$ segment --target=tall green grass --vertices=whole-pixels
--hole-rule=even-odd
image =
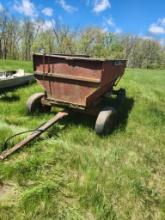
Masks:
[[[127,69],[125,74],[118,86],[126,89],[127,93],[127,97],[122,105],[117,105],[113,99],[111,104],[116,106],[118,110],[118,123],[112,134],[105,137],[100,137],[95,134],[94,128],[95,119],[90,117],[75,113],[51,128],[38,139],[22,150],[4,161],[0,161],[0,219],[78,219],[98,219],[102,220],[113,219],[165,219],[165,175],[164,175],[165,163],[165,70],[149,70]],[[42,90],[38,85],[35,84],[20,88],[1,96],[0,101],[0,149],[7,137],[20,131],[34,128],[51,118],[55,113],[57,109],[52,109],[51,113],[44,113],[36,114],[32,116],[27,113],[25,105],[27,98],[32,94]],[[21,139],[19,136],[17,139],[10,142],[9,147]],[[5,186],[8,186],[6,192],[4,193]]]
[[[0,71],[5,70],[11,70],[24,69],[26,72],[31,73],[32,71],[32,62],[28,61],[22,61],[6,60],[1,60],[0,58]]]

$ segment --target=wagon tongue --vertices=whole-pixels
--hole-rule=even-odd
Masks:
[[[60,120],[61,119],[67,116],[68,116],[68,112],[67,111],[63,111],[58,113],[52,118],[44,124],[42,125],[33,132],[27,137],[13,147],[4,151],[0,154],[0,160],[2,160],[6,158],[10,155],[26,145],[33,140],[39,136],[54,124]]]

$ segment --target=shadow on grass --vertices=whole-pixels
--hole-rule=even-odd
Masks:
[[[110,97],[112,98],[107,98],[103,100],[101,104],[100,104],[102,109],[103,108],[106,106],[110,106],[115,108],[117,112],[117,116],[115,122],[114,128],[112,129],[111,133],[115,132],[114,131],[119,129],[124,131],[127,125],[127,120],[128,122],[129,115],[133,107],[134,103],[134,99],[130,97],[125,97],[121,102],[116,98]],[[69,115],[70,116],[65,118],[61,121],[60,121],[59,125],[62,125],[62,129],[66,127],[68,123],[70,125],[72,124],[77,125],[81,125],[85,127],[89,127],[93,129],[94,129],[96,120],[96,117],[87,115],[87,114],[75,112],[70,112]],[[60,132],[61,128],[57,126],[52,128],[51,131],[53,134],[54,135],[58,136],[58,132]]]
[[[21,100],[19,99],[21,98],[17,95],[13,94],[10,95],[6,93],[5,93],[1,96],[0,97],[0,101],[7,102],[13,102]]]
[[[113,132],[115,130],[119,129],[124,131],[127,125],[128,120],[130,112],[132,111],[134,104],[134,99],[131,97],[125,97],[123,101],[121,102],[116,99],[111,99],[109,100],[109,104],[110,104],[116,109],[117,113],[117,115],[114,128],[112,131]]]
[[[20,100],[20,96],[19,96],[13,93],[17,92],[18,89],[22,88],[22,89],[27,87],[27,86],[31,85],[35,83],[35,81],[33,81],[22,85],[16,86],[18,87],[13,87],[5,89],[1,89],[0,92],[0,101],[7,102],[13,102],[18,101]]]

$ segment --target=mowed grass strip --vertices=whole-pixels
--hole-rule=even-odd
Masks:
[[[13,70],[22,69],[26,70],[24,71],[28,73],[32,73],[32,62],[27,61],[23,61],[7,60],[1,60],[0,58],[0,71],[7,70]]]
[[[117,126],[113,133],[105,137],[100,137],[95,134],[94,129],[95,119],[84,115],[76,114],[70,116],[51,128],[38,139],[34,141],[25,148],[4,161],[0,161],[0,219],[78,219],[155,219],[165,219],[165,131],[165,70],[149,70],[127,69],[125,74],[118,86],[126,89],[127,93],[127,97],[122,105],[117,106],[119,114]],[[43,90],[36,84],[32,84],[1,95],[0,102],[0,148],[1,150],[6,137],[21,131],[35,128],[52,117],[56,113],[56,109],[52,109],[51,113],[43,113],[32,115],[28,114],[25,106],[27,98],[32,94]],[[21,136],[8,143],[10,147],[24,136]],[[13,65],[19,68],[19,63],[17,62]],[[31,70],[31,63],[29,63],[27,69]]]

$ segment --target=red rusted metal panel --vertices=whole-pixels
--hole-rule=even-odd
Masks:
[[[78,56],[52,55],[48,55],[34,54],[33,59],[35,76],[38,81],[44,88],[46,92],[47,97],[45,98],[48,100],[53,100],[57,103],[67,103],[72,105],[79,106],[85,108],[96,105],[99,101],[102,95],[111,90],[118,78],[119,78],[123,75],[126,64],[126,60],[117,60],[97,59],[86,57]]]

